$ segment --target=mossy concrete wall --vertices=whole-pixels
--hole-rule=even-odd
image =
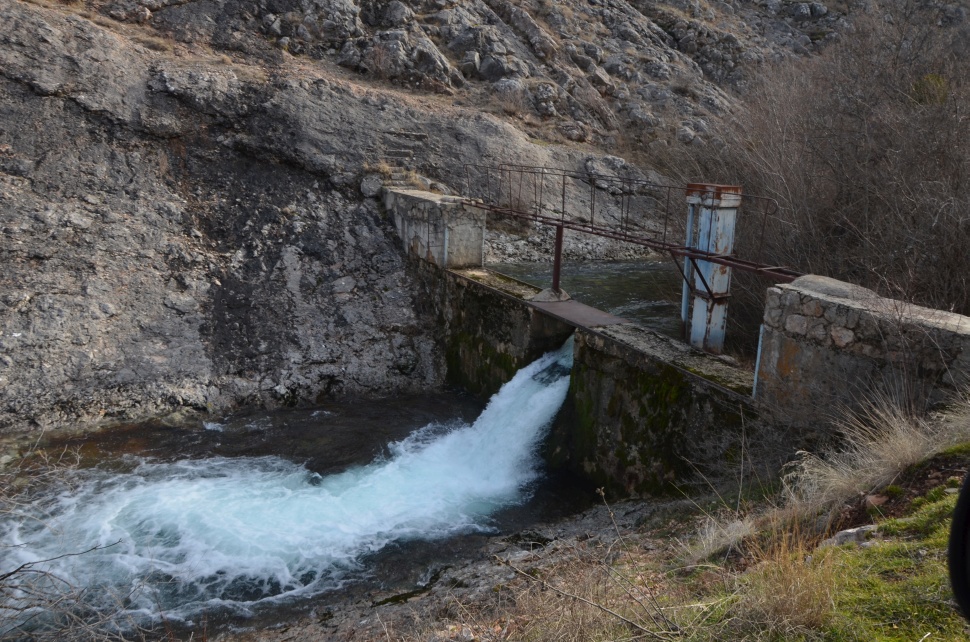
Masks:
[[[569,469],[616,496],[647,495],[672,492],[674,482],[684,481],[714,463],[720,464],[740,453],[743,422],[754,417],[750,402],[754,374],[733,367],[721,358],[699,352],[682,343],[629,323],[585,329],[545,313],[529,300],[540,290],[480,268],[448,270],[429,260],[426,251],[409,243],[409,269],[422,289],[420,312],[437,324],[446,381],[487,399],[529,362],[558,347],[575,331],[575,356],[569,396],[548,440],[546,454],[551,466]],[[389,201],[413,210],[412,200],[421,196],[410,193],[405,200]]]
[[[496,392],[521,368],[547,352],[559,348],[573,332],[574,328],[541,312],[527,303],[526,299],[540,290],[498,276],[483,270],[442,270],[424,261],[412,261],[412,269],[419,275],[425,291],[426,312],[433,315],[440,330],[440,339],[445,359],[446,381],[486,399]]]
[[[488,399],[520,369],[546,352],[560,347],[573,331],[572,327],[542,313],[525,302],[540,290],[480,269],[484,224],[484,210],[466,205],[462,199],[413,190],[394,190],[385,191],[384,204],[395,221],[409,258],[409,266],[423,290],[419,312],[430,317],[440,330],[439,341],[444,360],[445,381]],[[469,269],[453,271],[441,268],[465,266]]]
[[[769,288],[763,324],[756,394],[758,406],[780,423],[805,425],[806,429],[823,424],[842,406],[853,406],[878,391],[909,402],[940,403],[967,388],[970,369],[970,318],[945,311],[933,310],[881,297],[868,289],[820,276],[804,276],[791,283]]]
[[[547,457],[553,465],[566,467],[605,489],[613,496],[652,495],[673,492],[674,485],[696,476],[697,472],[739,457],[744,424],[756,418],[750,402],[752,376],[710,355],[704,355],[672,339],[630,324],[590,331],[581,329],[576,331],[574,367],[565,417],[555,426]]]

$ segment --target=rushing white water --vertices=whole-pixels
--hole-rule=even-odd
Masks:
[[[524,500],[528,484],[537,477],[536,448],[566,396],[572,357],[571,340],[559,351],[548,354],[522,370],[494,396],[473,425],[429,425],[390,447],[390,454],[368,465],[324,478],[279,457],[202,459],[165,463],[143,460],[127,474],[97,470],[81,471],[71,491],[39,500],[27,508],[33,519],[12,520],[0,528],[0,574],[27,562],[46,560],[100,546],[98,550],[37,565],[88,591],[91,599],[120,603],[132,617],[187,619],[201,611],[224,607],[245,613],[252,605],[312,594],[338,586],[359,568],[359,558],[396,540],[436,538],[488,528],[488,515],[498,509]]]

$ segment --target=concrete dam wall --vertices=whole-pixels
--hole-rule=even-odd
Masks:
[[[722,359],[690,349],[685,345],[573,301],[547,301],[536,288],[477,267],[446,268],[476,262],[441,252],[444,229],[449,229],[449,242],[466,231],[473,236],[481,234],[483,211],[429,193],[388,191],[384,201],[409,251],[411,268],[422,288],[420,299],[437,320],[446,356],[446,381],[484,397],[492,394],[519,369],[542,354],[561,345],[572,334],[575,338],[573,375],[566,407],[550,438],[547,458],[552,465],[572,470],[616,495],[656,494],[670,489],[669,483],[689,476],[694,462],[727,457],[738,445],[732,436],[740,433],[742,422],[755,416],[752,400],[753,375],[727,365]]]
[[[547,459],[554,466],[565,467],[619,496],[665,493],[709,464],[736,461],[745,447],[745,431],[759,425],[761,437],[776,438],[790,454],[823,435],[819,429],[827,426],[825,411],[859,402],[876,389],[942,402],[966,386],[970,354],[970,318],[883,299],[871,291],[823,277],[805,276],[790,284],[769,287],[758,360],[754,373],[735,366],[729,361],[573,301],[561,301],[547,292],[482,268],[481,244],[484,237],[484,211],[458,199],[419,192],[389,190],[384,199],[408,250],[426,311],[437,319],[447,361],[446,381],[484,397],[492,394],[520,368],[574,335],[574,362],[568,399],[550,438]]]

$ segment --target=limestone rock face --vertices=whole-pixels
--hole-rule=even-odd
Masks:
[[[116,0],[101,10],[119,20],[148,25],[180,42],[201,43],[222,50],[256,55],[279,65],[289,55],[336,62],[360,75],[407,88],[464,96],[481,107],[497,100],[489,85],[504,79],[528,79],[532,92],[551,83],[565,97],[569,107],[553,107],[538,94],[526,99],[536,117],[554,121],[562,140],[606,139],[617,130],[641,143],[659,139],[690,146],[696,140],[682,135],[681,120],[718,116],[729,111],[733,100],[725,88],[743,92],[765,61],[813,53],[848,29],[847,15],[820,3],[738,2],[701,3],[687,0],[594,2],[583,0],[482,0],[263,0],[253,3],[211,3],[200,0]],[[583,123],[593,131],[580,135],[572,123]],[[642,132],[643,121],[653,122],[649,131]]]
[[[320,75],[276,76],[257,63],[235,63],[213,55],[160,46],[119,23],[117,32],[77,16],[25,3],[0,5],[0,256],[0,432],[69,427],[155,415],[183,408],[214,412],[243,405],[273,406],[312,402],[326,396],[414,391],[436,387],[442,378],[442,358],[428,321],[418,313],[403,250],[377,199],[380,181],[364,167],[404,144],[396,132],[436,131],[435,141],[419,149],[413,162],[443,167],[436,177],[448,185],[460,185],[461,166],[441,159],[511,156],[536,165],[563,162],[550,150],[539,151],[512,128],[493,118],[470,115],[466,118],[382,99],[376,93]]]

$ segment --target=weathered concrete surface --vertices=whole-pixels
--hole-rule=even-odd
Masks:
[[[573,331],[573,327],[541,312],[526,302],[523,296],[531,296],[538,290],[481,270],[444,271],[429,262],[414,260],[413,267],[424,289],[423,295],[418,298],[428,307],[421,311],[437,319],[438,337],[446,358],[446,380],[484,398],[491,396],[521,368],[545,353],[561,346]]]
[[[751,424],[756,416],[751,404],[752,375],[729,365],[713,356],[700,353],[677,341],[635,325],[615,325],[594,332],[581,329],[575,335],[575,358],[566,418],[557,423],[551,442],[549,458],[554,465],[567,467],[617,496],[664,494],[673,491],[672,483],[688,480],[698,471],[733,461],[738,465],[745,422]]]
[[[591,307],[574,300],[556,301],[538,301],[534,298],[529,301],[533,306],[554,317],[576,326],[589,328],[628,323],[625,319]]]
[[[478,267],[482,266],[485,237],[485,210],[467,205],[461,198],[414,190],[386,189],[384,195],[385,209],[392,214],[398,234],[411,254],[445,268]]]
[[[769,288],[764,316],[761,356],[758,368],[756,397],[759,405],[780,421],[812,425],[843,405],[851,406],[875,391],[886,392],[903,400],[934,403],[946,400],[949,395],[966,387],[970,370],[970,318],[943,311],[933,310],[881,297],[865,288],[818,276],[804,276],[792,283]]]

